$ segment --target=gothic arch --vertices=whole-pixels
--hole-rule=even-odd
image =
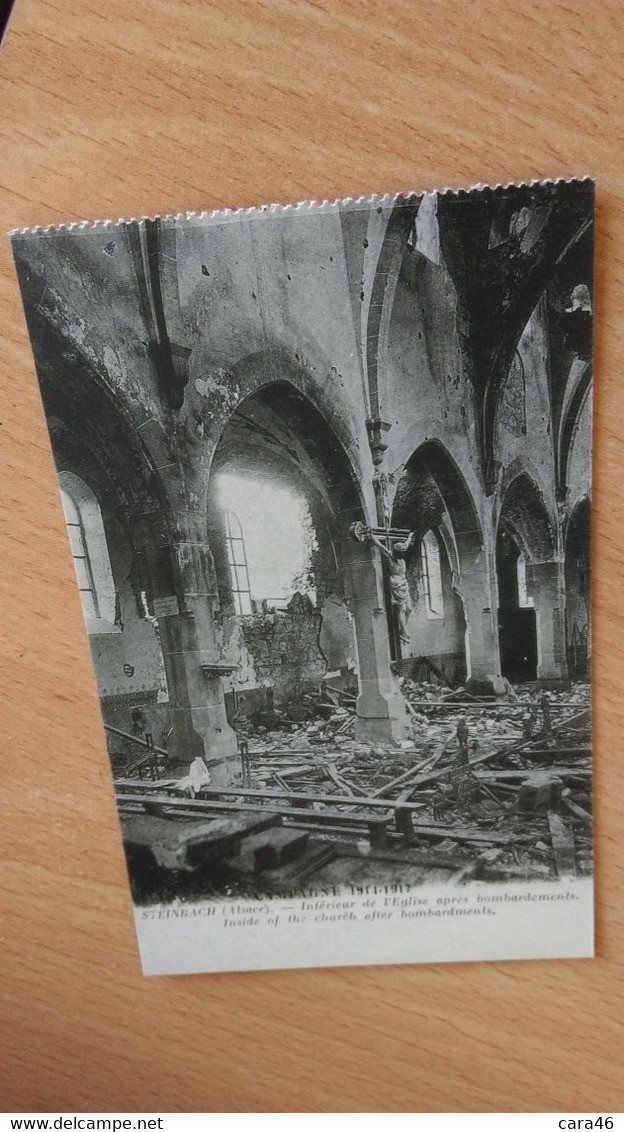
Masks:
[[[513,681],[539,680],[551,684],[564,680],[566,671],[563,609],[564,603],[562,571],[559,558],[557,526],[549,511],[543,494],[536,482],[527,472],[518,470],[504,487],[496,528],[496,554],[499,632],[502,673]]]
[[[374,272],[369,301],[364,342],[370,405],[371,421],[377,423],[388,410],[385,383],[386,377],[389,330],[396,290],[409,236],[414,224],[421,198],[407,197],[397,201],[387,224]]]
[[[254,465],[254,453],[261,452],[271,465],[288,467],[296,478],[308,475],[317,479],[319,493],[324,495],[336,514],[343,516],[348,531],[348,523],[357,519],[367,522],[367,511],[357,474],[346,444],[345,429],[338,429],[335,412],[329,417],[309,394],[309,381],[302,372],[286,377],[263,377],[240,385],[236,405],[221,424],[211,459],[211,476],[223,461],[224,450],[236,448],[236,461]],[[246,359],[245,369],[252,363],[252,359]]]
[[[210,449],[206,455],[206,473],[203,486],[205,506],[214,455],[233,416],[254,396],[260,395],[268,401],[272,399],[272,390],[282,391],[285,405],[294,408],[299,435],[305,436],[309,430],[311,439],[324,433],[326,454],[332,446],[337,451],[342,450],[341,464],[349,469],[349,476],[357,486],[361,478],[359,463],[358,440],[351,429],[345,413],[336,407],[335,391],[323,386],[298,359],[280,348],[276,347],[271,350],[254,353],[241,358],[224,372],[222,395],[214,403],[214,410],[210,422]],[[310,421],[309,429],[306,423],[306,415]]]
[[[329,535],[348,606],[353,617],[358,649],[360,692],[358,703],[359,732],[363,735],[401,733],[405,730],[404,705],[390,669],[390,653],[383,606],[381,571],[377,553],[368,542],[354,541],[348,530],[354,521],[371,522],[352,461],[337,432],[302,386],[302,381],[282,378],[252,382],[249,374],[246,396],[240,397],[222,427],[212,458],[206,510],[219,593],[227,595],[226,571],[216,516],[216,502],[212,487],[219,472],[233,466],[268,479],[274,476],[289,479],[318,509]]]
[[[473,498],[460,469],[439,440],[429,440],[420,445],[407,462],[396,487],[391,525],[413,530],[421,543],[428,532],[433,532],[446,558],[450,575],[440,627],[446,649],[453,640],[451,651],[461,658],[462,680],[466,674],[477,679],[497,672],[494,638],[484,630],[483,607],[483,590],[489,587],[488,572],[481,525]],[[419,631],[427,637],[421,622]]]
[[[420,537],[430,529],[439,527],[446,516],[453,536],[459,569],[474,563],[483,550],[483,534],[474,500],[459,468],[442,443],[437,440],[428,440],[419,446],[407,462],[396,487],[392,517],[393,525],[401,527],[408,525]]]
[[[166,482],[177,478],[178,474],[160,422],[112,386],[84,353],[66,341],[61,331],[44,315],[39,313],[32,329],[33,341],[40,344],[35,353],[42,397],[47,419],[53,422],[51,430],[57,437],[59,446],[70,454],[78,475],[82,465],[87,471],[87,479],[96,472],[99,483],[96,493],[101,500],[103,491],[116,500],[116,510],[123,512],[124,518],[138,514],[159,513],[171,523],[172,507]]]
[[[504,529],[512,536],[527,559],[532,563],[553,561],[556,557],[557,549],[556,524],[553,516],[546,505],[544,493],[532,475],[524,469],[524,464],[517,464],[514,475],[514,464],[510,465],[507,480],[503,485],[497,524],[497,535]]]

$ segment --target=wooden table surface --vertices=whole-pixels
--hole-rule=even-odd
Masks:
[[[624,592],[623,337],[623,3],[604,0],[313,0],[229,0],[225,3],[184,0],[19,0],[0,60],[2,228],[207,208],[589,173],[598,181],[595,498],[595,637],[598,900],[598,957],[592,961],[498,963],[305,971],[145,979],[140,970],[98,703],[55,481],[52,459],[8,241],[2,240],[2,535],[0,674],[2,692],[1,975],[0,1097],[6,1110],[67,1111],[611,1111],[624,1109],[624,1081],[619,1065],[624,1010],[622,929]]]

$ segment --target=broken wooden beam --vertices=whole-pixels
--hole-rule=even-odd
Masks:
[[[456,693],[458,690],[439,667],[434,664],[429,657],[424,655],[413,658],[414,665],[420,664],[428,668],[436,678],[445,684],[450,689],[452,694]]]
[[[568,798],[564,798],[563,803],[569,810],[574,815],[590,825],[592,822],[592,815],[587,811],[572,800]]]
[[[557,748],[558,747],[544,748],[528,748],[526,751],[526,756],[532,758],[543,758],[572,757],[591,756],[593,747],[585,745],[584,746]]]
[[[490,711],[515,713],[521,716],[528,706],[525,701],[509,702],[488,701],[482,702],[474,702],[449,699],[437,700],[410,700],[405,696],[406,701],[414,708],[427,709],[455,709],[459,711]],[[568,711],[577,705],[563,704],[557,704],[551,703],[551,711]],[[583,713],[590,710],[589,706],[583,709]]]
[[[456,874],[463,867],[472,865],[473,859],[468,860],[464,857],[455,855],[434,849],[386,846],[380,849],[372,849],[366,855],[366,861],[385,861],[400,864],[414,865],[425,869],[448,870]],[[358,847],[344,843],[336,844],[337,855],[342,858],[362,859],[362,852]]]
[[[531,739],[505,746],[497,745],[490,750],[477,755],[470,763],[470,768],[497,757],[504,758],[510,755],[527,751],[537,740]],[[448,773],[448,767],[426,772],[414,781],[414,787],[436,780]],[[566,725],[570,721],[561,721],[553,726],[553,731],[556,732]]]
[[[509,780],[520,780],[529,779],[537,781],[541,779],[545,781],[555,778],[574,777],[588,778],[592,776],[592,769],[587,767],[560,767],[558,765],[552,768],[508,769],[485,770],[478,770],[474,772],[478,779],[486,781]]]
[[[352,809],[365,807],[389,810],[403,804],[414,810],[422,810],[423,804],[419,802],[405,802],[401,800],[376,798],[370,795],[360,798],[333,794],[270,790],[266,788],[237,787],[210,787],[202,790],[200,795],[192,802],[202,813],[210,804],[211,799],[222,800],[232,799],[231,805],[238,804],[235,800],[242,798],[258,798],[290,804],[297,808],[317,803],[346,806]],[[117,781],[116,785],[118,802],[140,801],[145,798],[161,805],[181,805],[180,797],[164,793],[162,783],[122,782]],[[160,793],[154,794],[155,789]]]
[[[354,788],[351,784],[346,782],[339,774],[334,764],[330,763],[324,765],[323,769],[332,782],[342,791],[350,796],[354,796],[357,790],[359,794],[361,791],[359,787]]]
[[[415,765],[395,779],[388,782],[383,786],[374,791],[369,794],[369,798],[380,798],[400,785],[415,777],[422,772],[425,767],[431,768],[444,754],[446,750],[446,746],[442,744],[435,749],[435,751],[419,763]]]
[[[415,835],[419,837],[428,837],[444,839],[449,837],[453,840],[478,842],[494,845],[510,845],[516,843],[526,843],[533,842],[536,837],[532,834],[524,834],[518,835],[510,833],[503,833],[497,830],[474,829],[469,827],[450,825],[420,823],[415,821],[413,826]]]
[[[307,798],[302,805],[292,806],[268,802],[259,812],[257,804],[196,799],[188,801],[168,796],[142,796],[135,794],[117,795],[117,802],[122,813],[128,816],[143,816],[135,807],[142,806],[145,813],[157,814],[159,820],[178,818],[203,817],[216,820],[226,815],[234,819],[249,813],[258,818],[258,813],[269,818],[274,814],[293,825],[316,828],[341,827],[346,831],[357,831],[366,829],[372,844],[383,845],[386,841],[389,816],[372,812],[347,813],[341,810],[318,810],[306,808]],[[171,827],[175,828],[176,823],[171,820]],[[353,804],[356,799],[347,799]],[[361,805],[366,805],[366,800],[362,800]]]
[[[574,838],[572,830],[564,822],[560,816],[551,810],[548,814],[548,820],[557,873],[559,877],[573,877],[577,875]]]

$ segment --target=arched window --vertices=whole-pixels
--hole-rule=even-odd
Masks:
[[[233,595],[236,611],[239,615],[248,615],[252,613],[251,597],[248,566],[244,540],[241,525],[235,513],[230,510],[225,510],[225,517],[227,549]]]
[[[518,597],[518,606],[522,608],[534,608],[534,598],[529,594],[527,583],[526,561],[525,556],[521,553],[518,557],[516,567],[517,575]]]
[[[70,540],[77,579],[85,618],[99,618],[99,606],[93,578],[93,573],[87,547],[84,529],[77,505],[66,491],[61,490],[61,495],[67,529]]]
[[[440,559],[440,551],[437,539],[430,530],[421,541],[421,572],[423,595],[425,600],[426,616],[431,619],[444,617],[442,581]]]
[[[115,632],[115,589],[105,532],[99,503],[91,489],[77,476],[69,472],[60,472],[59,477],[61,496],[83,611],[89,633]]]

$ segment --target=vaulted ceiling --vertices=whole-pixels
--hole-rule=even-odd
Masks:
[[[441,250],[457,293],[459,330],[465,362],[476,398],[484,475],[487,489],[493,491],[497,470],[494,464],[494,428],[497,400],[524,327],[542,293],[565,275],[565,265],[579,242],[586,266],[588,247],[591,273],[591,241],[589,235],[593,219],[594,185],[590,180],[512,187],[509,191],[491,190],[439,195],[438,214]]]

